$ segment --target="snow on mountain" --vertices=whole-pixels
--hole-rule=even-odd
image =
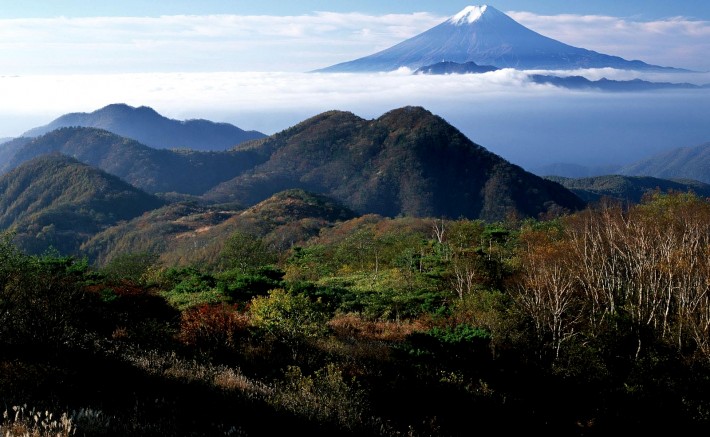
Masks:
[[[371,55],[321,69],[316,72],[369,72],[392,71],[405,67],[413,70],[440,62],[454,62],[459,63],[474,62],[481,65],[490,65],[501,68],[559,70],[586,68],[603,68],[607,67],[630,70],[677,70],[672,68],[651,65],[637,60],[630,61],[620,57],[603,54],[582,48],[574,47],[539,34],[518,23],[507,15],[491,6],[469,6],[439,25],[389,48]]]
[[[481,18],[486,11],[488,5],[484,5],[480,6],[469,6],[465,8],[460,12],[451,18],[449,22],[456,25],[461,25],[466,23],[470,24],[476,21]]]

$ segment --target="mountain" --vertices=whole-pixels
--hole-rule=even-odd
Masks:
[[[124,104],[112,104],[90,113],[71,113],[63,115],[46,125],[29,130],[21,136],[36,137],[62,127],[90,127],[103,129],[121,136],[133,139],[154,148],[184,148],[203,151],[216,150],[224,150],[242,142],[263,137],[265,134],[255,131],[246,131],[227,123],[220,123],[199,119],[180,121],[164,117],[151,108],[144,106],[134,107]]]
[[[699,89],[710,88],[710,84],[700,85],[688,83],[654,82],[637,79],[620,81],[603,78],[596,80],[590,80],[582,76],[563,76],[536,74],[531,74],[527,76],[532,83],[550,85],[562,88],[580,90],[594,90],[616,92],[627,92],[669,89]],[[413,74],[443,75],[450,74],[468,74],[483,73],[497,70],[500,68],[484,65],[479,65],[474,62],[461,63],[446,61],[418,68]]]
[[[593,81],[581,76],[574,76],[562,77],[551,75],[544,75],[534,74],[529,76],[531,81],[538,84],[547,84],[563,88],[587,90],[596,90],[616,92],[623,92],[642,91],[666,89],[697,89],[710,88],[710,85],[697,85],[689,83],[654,82],[637,79],[622,81],[612,80],[605,78]]]
[[[707,183],[710,183],[710,142],[693,147],[686,147],[678,148],[656,154],[644,159],[622,167],[618,172],[625,175],[651,176],[659,178],[672,179],[692,179]]]
[[[168,205],[127,222],[119,224],[96,235],[82,246],[82,251],[98,264],[105,264],[120,254],[146,252],[159,254],[162,261],[169,265],[201,265],[214,264],[225,241],[237,231],[262,239],[269,248],[284,250],[319,234],[322,230],[332,226],[336,223],[356,217],[354,212],[329,198],[300,190],[288,190],[278,193],[250,208],[241,210],[227,205],[199,205],[192,203],[179,203]]]
[[[460,63],[448,61],[444,61],[430,65],[424,66],[417,69],[413,74],[432,74],[436,75],[447,74],[459,74],[482,73],[499,70],[499,68],[492,66],[475,64],[477,63],[471,61],[463,63]]]
[[[710,197],[710,185],[702,182],[690,180],[670,180],[651,177],[613,175],[582,178],[568,178],[551,175],[548,179],[558,182],[588,202],[594,202],[604,197],[611,198],[633,203],[639,203],[644,195],[655,191],[668,192],[692,192],[703,197]]]
[[[5,159],[0,162],[0,173],[6,172],[28,160],[48,153],[57,152],[76,158],[80,161],[120,177],[133,185],[151,193],[168,192],[176,192],[188,194],[201,194],[217,184],[230,179],[260,162],[253,153],[229,151],[216,152],[181,150],[154,149],[138,142],[97,128],[68,127],[58,129],[34,139],[20,138],[5,144],[5,148],[0,147],[0,153]]]
[[[139,216],[145,212],[163,206],[163,201],[132,186],[116,177],[81,163],[75,159],[58,154],[50,154],[33,159],[0,177],[0,230],[13,229],[16,233],[15,239],[20,247],[32,253],[40,253],[52,246],[63,254],[77,254],[80,244],[96,233],[119,222]]]
[[[403,107],[389,112],[374,120],[365,120],[349,112],[331,111],[313,117],[277,134],[239,146],[234,150],[249,151],[265,159],[264,163],[208,191],[203,197],[214,202],[237,202],[244,205],[253,205],[282,190],[296,188],[326,195],[339,201],[359,213],[373,213],[385,216],[460,217],[501,220],[510,215],[535,216],[583,208],[584,202],[560,185],[529,173],[474,143],[443,119],[420,107]]]
[[[474,62],[480,65],[489,65],[502,68],[560,70],[587,68],[612,68],[632,70],[651,70],[682,71],[677,69],[652,65],[636,60],[628,60],[568,45],[537,33],[523,26],[502,12],[488,5],[467,7],[446,21],[422,33],[389,48],[371,55],[321,69],[315,72],[367,72],[392,71],[404,67],[413,70],[445,61],[459,63]]]
[[[558,176],[568,178],[584,178],[596,176],[601,176],[619,173],[620,165],[587,166],[579,164],[569,163],[555,163],[551,164],[543,165],[529,169],[532,173],[543,177],[548,176]]]

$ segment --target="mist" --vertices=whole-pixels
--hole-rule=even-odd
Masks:
[[[349,111],[369,120],[401,106],[421,106],[448,121],[471,140],[506,159],[527,169],[554,163],[572,163],[584,165],[623,165],[662,151],[678,147],[694,146],[710,141],[710,89],[700,89],[615,93],[595,91],[576,91],[532,83],[524,71],[500,70],[492,73],[442,76],[413,75],[408,71],[374,74],[259,73],[255,72],[223,73],[154,73],[0,77],[0,91],[6,103],[0,109],[0,138],[18,136],[28,129],[48,123],[58,116],[71,112],[90,112],[112,103],[124,103],[134,106],[149,106],[165,116],[181,120],[199,118],[231,123],[243,129],[272,134],[327,110]],[[629,72],[589,70],[569,72],[595,80],[601,77],[629,79]],[[710,76],[703,74],[688,75],[676,74],[674,82],[710,83]]]

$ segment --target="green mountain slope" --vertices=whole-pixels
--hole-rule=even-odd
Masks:
[[[81,163],[75,159],[57,154],[39,156],[0,177],[0,229],[16,231],[16,240],[21,247],[29,252],[38,253],[52,246],[64,254],[77,254],[79,246],[94,234],[124,220],[129,220],[146,212],[164,205],[163,201],[128,184],[116,177]]]
[[[48,153],[57,152],[74,157],[80,161],[120,177],[131,184],[151,193],[164,192],[177,192],[189,194],[201,194],[220,182],[230,179],[259,162],[251,152],[201,152],[181,150],[154,149],[130,139],[119,136],[104,130],[92,128],[71,127],[58,129],[49,133],[21,144],[9,160],[1,163],[0,171],[5,172],[35,157]]]
[[[217,186],[205,194],[205,198],[214,201],[234,201],[247,205],[254,204],[279,191],[290,188],[299,188],[328,195],[360,213],[374,213],[386,216],[461,217],[499,220],[511,215],[536,216],[581,208],[584,204],[580,199],[560,185],[527,172],[474,143],[443,119],[419,107],[406,107],[391,111],[374,120],[365,120],[347,112],[336,111],[326,112],[270,137],[238,146],[236,150],[251,151],[268,160],[251,170]]]
[[[287,190],[278,193],[250,208],[242,210],[229,205],[218,205],[206,206],[193,203],[178,203],[169,205],[108,229],[94,236],[82,246],[82,250],[97,264],[105,264],[119,255],[145,252],[159,255],[162,262],[168,265],[201,265],[214,264],[226,240],[237,231],[263,240],[266,245],[275,250],[283,250],[314,236],[334,223],[356,217],[355,213],[326,197],[299,190]]]

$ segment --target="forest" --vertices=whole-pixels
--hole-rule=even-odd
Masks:
[[[122,253],[102,264],[54,250],[30,255],[17,248],[12,232],[3,233],[0,243],[0,426],[2,436],[167,436],[259,436],[283,433],[331,436],[464,436],[517,432],[572,436],[607,435],[647,432],[706,432],[710,430],[710,201],[689,192],[654,192],[635,205],[604,198],[582,210],[544,219],[510,217],[501,221],[367,215],[339,220],[294,245],[242,229],[232,233],[221,248],[195,264],[169,263],[151,251]]]

